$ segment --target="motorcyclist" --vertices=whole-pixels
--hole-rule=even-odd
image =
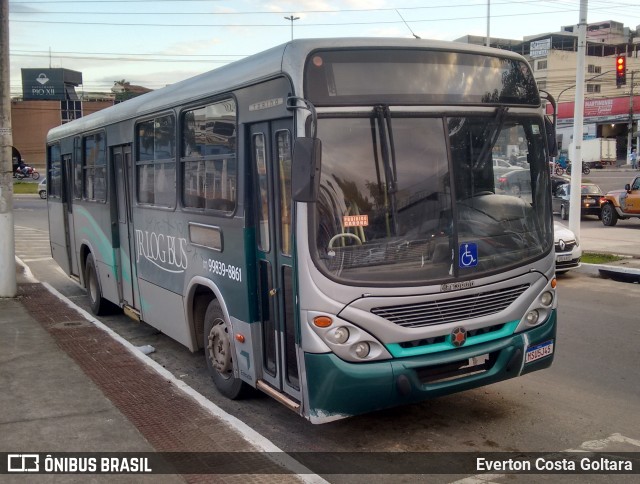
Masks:
[[[18,171],[19,171],[26,176],[28,175],[28,167],[24,162],[24,160],[20,159],[18,162],[17,172]]]

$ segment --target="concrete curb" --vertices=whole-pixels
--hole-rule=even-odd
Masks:
[[[619,280],[625,282],[640,282],[640,268],[633,268],[614,265],[596,264],[590,264],[582,263],[580,267],[573,270],[575,271],[590,275],[594,277],[610,278],[615,280]]]

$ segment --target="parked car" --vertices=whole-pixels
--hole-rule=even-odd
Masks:
[[[502,158],[498,158],[494,157],[493,160],[493,173],[495,178],[503,175],[508,172],[512,171],[518,168],[518,167],[512,165],[506,160]]]
[[[640,176],[637,176],[631,184],[626,184],[624,190],[616,190],[608,192],[605,196],[601,198],[601,217],[602,221],[605,226],[613,226],[617,224],[618,219],[640,218]]]
[[[551,176],[551,188],[552,194],[556,193],[558,187],[565,184],[570,183],[571,179],[570,176],[564,175],[559,175],[552,173]]]
[[[596,185],[592,183],[583,183],[581,186],[581,216],[590,215],[595,215],[601,218],[601,199],[604,195],[601,189]],[[562,185],[558,186],[552,197],[552,208],[554,213],[559,213],[562,220],[567,220],[569,216],[571,191],[571,184],[567,183]]]
[[[38,193],[41,199],[46,199],[47,197],[47,180],[45,177],[38,185]]]
[[[512,171],[506,173],[500,176],[496,179],[496,188],[500,189],[507,193],[517,196],[519,196],[524,193],[531,194],[531,175],[529,170],[526,170],[517,168]]]
[[[529,169],[530,166],[527,157],[528,156],[522,155],[518,156],[517,156],[515,160],[510,160],[510,163],[514,166],[522,168]]]
[[[582,250],[578,239],[572,231],[558,222],[554,222],[554,240],[556,259],[556,274],[562,274],[581,265],[580,259],[582,254]]]

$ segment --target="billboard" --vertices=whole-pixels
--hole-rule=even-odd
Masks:
[[[22,68],[23,100],[79,100],[74,87],[82,84],[82,73],[66,69],[57,68],[53,69],[44,69]]]

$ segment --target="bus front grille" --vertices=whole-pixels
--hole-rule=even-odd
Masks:
[[[373,308],[372,313],[400,326],[410,328],[449,323],[462,320],[472,319],[497,313],[505,309],[527,290],[527,284],[464,296],[412,304]]]

